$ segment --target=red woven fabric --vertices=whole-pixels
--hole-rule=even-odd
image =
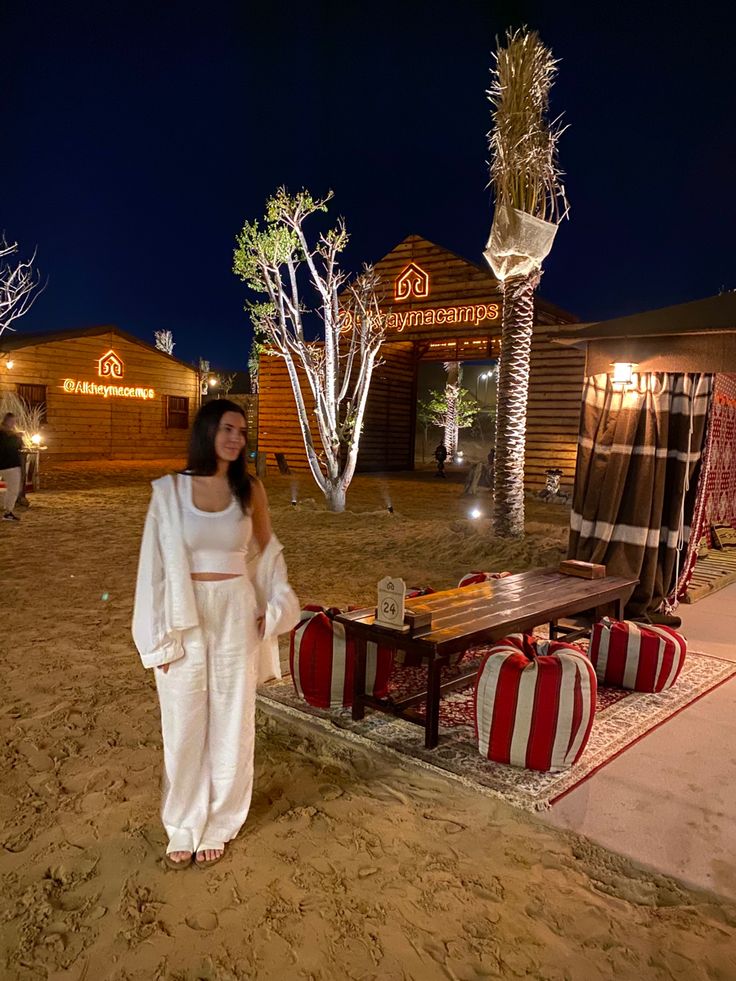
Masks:
[[[691,525],[687,552],[677,584],[676,593],[678,599],[684,598],[697,560],[698,545],[703,536],[707,537],[708,545],[712,545],[710,528],[713,523],[727,523],[736,528],[736,375],[719,373],[715,376],[713,397],[709,417],[699,481]]]
[[[325,609],[318,606],[307,606],[302,611],[302,619],[290,636],[290,666],[293,683],[298,695],[315,707],[326,708],[349,707],[352,703],[355,656],[354,644],[352,640],[346,644],[345,628],[333,618],[342,611],[336,608]],[[392,669],[394,653],[392,649],[368,643],[365,693],[378,698],[385,698],[388,690],[388,680]]]
[[[595,713],[597,684],[594,669],[581,649],[559,641],[548,641],[517,633],[492,646],[480,666],[475,689],[475,729],[480,754],[493,761],[543,771],[557,771],[567,769],[579,759],[587,744]]]
[[[458,588],[479,584],[491,580],[503,578],[511,574],[507,572],[496,573],[477,571],[473,571],[462,577],[458,584]]]
[[[589,654],[600,684],[641,692],[662,692],[672,687],[680,674],[687,652],[686,639],[676,631],[666,626],[641,624],[627,621],[615,621],[605,618],[593,626]]]

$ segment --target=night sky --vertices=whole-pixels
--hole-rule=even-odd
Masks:
[[[47,290],[18,329],[26,332],[113,323],[152,343],[155,329],[172,329],[179,358],[208,357],[217,368],[244,368],[251,333],[242,306],[246,291],[231,273],[232,245],[245,217],[261,215],[265,199],[278,185],[335,191],[335,211],[345,216],[352,237],[345,264],[352,269],[379,259],[408,234],[417,233],[479,262],[491,220],[486,135],[491,120],[485,94],[494,40],[508,25],[535,27],[562,61],[552,103],[570,125],[559,150],[572,210],[547,261],[540,294],[588,321],[708,296],[736,285],[736,135],[733,73],[736,14],[717,15],[715,4],[701,3],[680,14],[674,5],[477,2],[311,3],[60,3],[3,4],[0,12],[2,112],[0,167],[0,227],[28,253],[38,246],[38,266],[48,279]]]

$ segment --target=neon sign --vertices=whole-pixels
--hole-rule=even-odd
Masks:
[[[98,375],[103,378],[118,379],[122,379],[124,374],[124,364],[121,358],[110,348],[98,361]]]
[[[145,400],[150,400],[156,397],[154,389],[145,387],[137,387],[102,384],[70,378],[64,378],[62,385],[63,391],[68,394],[97,395],[107,398],[112,397],[133,398]]]
[[[402,271],[395,281],[394,295],[396,300],[400,301],[409,299],[413,297],[423,299],[429,296],[429,274],[413,261]]]
[[[380,324],[390,333],[402,333],[407,327],[420,329],[440,325],[450,325],[459,324],[478,325],[486,321],[497,321],[500,315],[500,303],[477,303],[415,310],[384,313],[380,314]],[[351,311],[342,311],[342,331],[351,330],[354,323]]]

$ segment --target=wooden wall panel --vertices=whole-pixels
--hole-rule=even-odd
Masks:
[[[560,327],[539,325],[535,329],[532,344],[525,468],[526,489],[537,492],[545,486],[545,469],[556,467],[563,469],[562,484],[570,491],[574,482],[578,432],[584,376],[585,359],[584,352],[563,347],[552,341]]]
[[[357,467],[358,471],[373,471],[387,469],[411,469],[413,448],[413,418],[414,364],[412,343],[401,342],[384,345],[381,352],[382,363],[375,369],[367,403]],[[267,467],[276,467],[275,453],[284,453],[291,469],[297,471],[308,470],[308,465],[291,386],[283,358],[262,355],[259,370],[258,449],[267,454]],[[309,413],[313,411],[314,404],[303,378],[301,387]],[[320,448],[318,433],[314,430],[313,435],[318,453]]]
[[[43,428],[48,456],[56,460],[109,459],[150,459],[183,456],[186,452],[188,430],[166,428],[164,395],[188,396],[191,423],[199,405],[199,392],[196,371],[154,350],[135,343],[111,330],[101,334],[71,337],[12,350],[13,369],[0,368],[0,391],[17,391],[18,383],[41,384],[47,388],[47,422]],[[90,382],[155,389],[155,397],[150,400],[64,392],[63,384],[66,377]],[[124,363],[124,377],[120,380],[102,379],[97,374],[97,360],[112,347]]]

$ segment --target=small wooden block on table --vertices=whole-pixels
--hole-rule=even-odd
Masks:
[[[548,622],[553,630],[557,620],[591,610],[597,612],[613,605],[616,618],[623,618],[623,606],[637,582],[634,578],[612,577],[590,580],[564,575],[552,568],[527,572],[466,587],[439,592],[406,601],[407,619],[412,613],[425,622],[407,635],[376,626],[374,609],[353,611],[336,617],[355,642],[356,657],[352,711],[353,719],[363,719],[366,706],[406,719],[425,727],[425,747],[434,748],[438,743],[439,703],[443,692],[465,686],[475,675],[475,670],[442,685],[441,672],[453,655],[460,654],[474,645],[492,643],[512,633],[527,631]],[[365,694],[366,652],[370,641],[420,655],[428,667],[427,689],[399,701],[381,700]],[[426,715],[423,721],[414,710],[414,706],[426,699]],[[432,622],[425,634],[427,614]]]

